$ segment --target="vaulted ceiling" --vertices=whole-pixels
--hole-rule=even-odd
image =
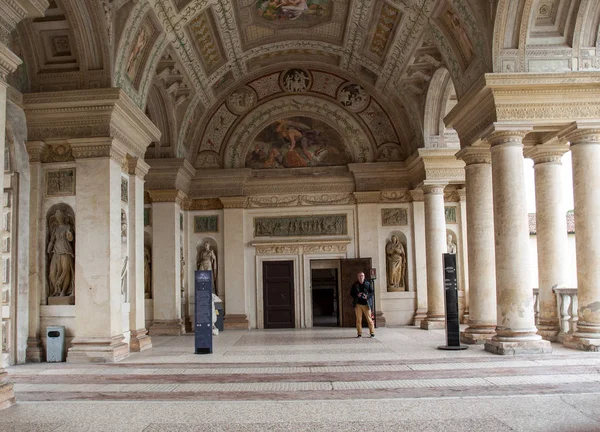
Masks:
[[[240,167],[253,139],[273,122],[299,116],[329,125],[348,143],[349,157],[354,161],[404,161],[417,147],[446,145],[453,131],[445,130],[441,118],[484,72],[555,71],[599,68],[597,50],[600,2],[590,0],[54,0],[44,18],[24,22],[14,39],[14,48],[26,59],[26,66],[15,77],[26,91],[81,89],[112,85],[121,87],[161,130],[163,138],[148,149],[147,158],[186,157],[197,167]]]

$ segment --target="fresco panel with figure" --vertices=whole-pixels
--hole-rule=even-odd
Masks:
[[[297,21],[309,22],[319,18],[325,17],[330,15],[332,0],[259,0],[256,2],[258,15],[263,19],[275,22]]]
[[[345,165],[353,161],[347,151],[342,138],[338,132],[321,120],[299,116],[275,121],[261,131],[254,140],[246,156],[246,167],[255,169],[272,168],[291,168],[321,166]]]

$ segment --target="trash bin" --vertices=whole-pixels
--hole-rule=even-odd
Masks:
[[[47,362],[63,362],[64,360],[65,326],[50,326],[46,328],[46,358]]]

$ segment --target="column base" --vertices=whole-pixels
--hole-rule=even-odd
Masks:
[[[129,345],[122,341],[124,336],[120,335],[112,338],[77,338],[73,339],[71,348],[68,349],[67,360],[68,363],[108,363],[117,362],[129,356],[130,352]]]
[[[16,400],[14,394],[13,387],[12,383],[0,383],[0,410],[7,408],[15,404]],[[4,372],[0,371],[0,377]]]
[[[249,327],[249,323],[246,315],[240,314],[226,314],[224,318],[224,330],[247,330]]]
[[[130,333],[130,342],[129,344],[130,348],[130,352],[141,352],[146,350],[152,348],[151,337],[147,335],[148,331],[144,328],[145,329],[133,330]]]
[[[462,332],[460,332],[460,342],[465,344],[478,345],[484,344],[487,340],[491,339],[496,334],[494,325],[489,327],[469,327]]]
[[[179,336],[185,334],[185,327],[181,319],[177,319],[175,320],[154,320],[149,330],[149,335],[152,336],[164,335],[169,336]]]
[[[31,337],[27,339],[26,358],[26,363],[37,363],[45,361],[45,351],[41,339]]]
[[[560,329],[557,325],[538,325],[538,330],[537,334],[541,336],[545,340],[552,342],[557,342]]]
[[[445,329],[445,321],[444,317],[440,318],[436,317],[426,317],[421,323],[420,328],[423,329],[427,330],[440,329]]]
[[[375,315],[377,326],[378,328],[382,327],[386,327],[386,319],[382,311],[376,311]]]
[[[600,339],[596,339],[577,336],[574,334],[565,334],[563,344],[566,347],[582,351],[595,352],[600,352]]]
[[[552,352],[551,342],[544,340],[525,340],[503,341],[497,340],[496,337],[486,341],[484,345],[486,351],[496,354],[503,355],[537,354],[548,354]]]
[[[466,310],[462,317],[460,321],[460,324],[468,324],[469,320],[469,312],[467,311]]]
[[[420,327],[422,322],[426,319],[427,315],[426,314],[426,309],[417,309],[415,313],[415,315],[413,319],[413,325],[417,327]]]

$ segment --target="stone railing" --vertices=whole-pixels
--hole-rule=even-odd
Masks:
[[[575,332],[578,319],[578,298],[577,294],[578,292],[577,288],[559,288],[557,287],[552,289],[557,299],[557,305],[559,320],[560,332],[558,335],[558,341],[563,342],[565,335],[574,333]]]
[[[556,296],[560,331],[558,335],[558,342],[563,342],[565,335],[575,332],[578,319],[578,292],[577,288],[560,288],[556,287],[552,289]],[[539,302],[539,288],[533,289],[534,312],[536,327],[539,323],[538,319],[540,307]]]

